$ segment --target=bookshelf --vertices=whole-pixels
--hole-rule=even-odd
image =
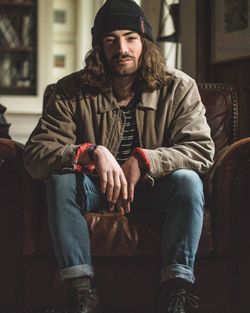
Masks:
[[[0,94],[5,95],[36,95],[37,91],[37,68],[36,64],[37,52],[37,0],[0,0]]]

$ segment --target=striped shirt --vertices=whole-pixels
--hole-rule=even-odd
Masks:
[[[127,106],[123,107],[121,107],[121,109],[124,113],[125,117],[125,125],[123,134],[121,142],[116,158],[117,162],[121,165],[124,163],[131,154],[131,153],[134,149],[135,148],[139,146],[138,134],[137,129],[136,122],[136,118],[135,114],[136,110],[136,106],[138,103],[138,98],[134,97]]]

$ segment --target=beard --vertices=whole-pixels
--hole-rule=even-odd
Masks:
[[[135,58],[127,54],[117,54],[110,59],[112,60],[107,61],[107,66],[109,71],[112,76],[124,77],[131,76],[135,75],[138,71],[138,66],[136,62]],[[119,63],[119,61],[126,61],[126,60],[130,62],[127,64]]]
[[[137,71],[137,68],[129,68],[113,67],[109,67],[109,71],[112,76],[122,77],[126,77],[135,75]]]

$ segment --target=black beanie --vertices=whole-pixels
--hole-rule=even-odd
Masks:
[[[119,30],[126,29],[134,31],[138,33],[142,36],[146,36],[149,40],[154,41],[153,36],[152,29],[146,18],[144,13],[140,7],[137,3],[131,0],[107,0],[97,13],[94,21],[94,25],[92,29],[92,46],[94,46],[100,42],[104,35],[115,30]]]

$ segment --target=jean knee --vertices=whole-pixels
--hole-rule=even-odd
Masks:
[[[192,202],[199,203],[202,205],[204,205],[203,183],[200,177],[195,171],[191,170],[181,169],[183,170],[178,170],[172,173],[172,177],[174,185],[175,185],[176,191],[181,198],[185,203]]]
[[[49,212],[55,212],[52,214],[56,214],[56,212],[65,211],[65,212],[71,210],[72,207],[78,207],[81,202],[82,204],[81,194],[78,190],[77,185],[77,175],[73,173],[69,173],[67,174],[55,174],[50,176],[45,183],[46,189],[46,196]]]
[[[60,195],[60,197],[65,198],[68,196],[68,193],[74,191],[76,188],[76,175],[72,173],[68,173],[70,174],[56,174],[52,175],[45,181],[46,191],[48,194],[52,194],[54,196]]]

